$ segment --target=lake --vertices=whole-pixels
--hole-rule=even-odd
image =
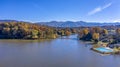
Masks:
[[[98,53],[94,52],[95,51],[90,50],[91,45],[81,41],[77,40],[76,35],[70,35],[72,36],[60,38],[48,40],[41,40],[43,41],[35,40],[0,40],[0,67],[120,67],[120,55],[107,55],[103,56]]]

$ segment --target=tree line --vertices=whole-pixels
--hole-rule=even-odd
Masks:
[[[81,30],[80,31],[78,35],[79,39],[81,40],[88,41],[92,41],[92,40],[96,42],[97,42],[103,37],[107,35],[108,35],[108,30],[107,29],[103,29],[99,27],[92,27],[90,28],[85,28]]]
[[[0,23],[0,39],[45,39],[50,38],[50,39],[59,37],[60,36],[68,36],[72,34],[73,33],[75,33],[75,30],[74,29],[66,28],[60,29],[46,26],[34,24],[32,23],[18,22],[7,22],[3,23]]]

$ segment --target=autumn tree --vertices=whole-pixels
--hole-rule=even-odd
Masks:
[[[65,35],[68,36],[72,33],[69,31],[65,31]]]
[[[117,29],[116,30],[116,34],[120,35],[120,28],[119,28]]]
[[[36,30],[32,30],[32,33],[31,38],[33,39],[37,39],[38,37],[38,31]]]
[[[81,40],[84,40],[89,41],[93,38],[92,37],[91,33],[90,33],[88,28],[86,28],[84,29],[79,32],[79,36]]]
[[[103,29],[102,33],[103,35],[107,35],[108,33],[109,32],[105,29]]]
[[[40,25],[30,23],[20,22],[10,22],[8,23],[0,23],[0,38],[10,38],[15,39],[13,38],[22,39],[32,39],[45,38],[49,37],[50,38],[55,38],[57,33],[57,30],[54,30],[54,28]]]
[[[10,33],[10,28],[9,27],[5,27],[4,29],[3,27],[2,33],[5,35],[9,35]]]
[[[99,33],[93,33],[92,35],[92,39],[96,42],[100,41],[99,40]]]
[[[101,28],[99,27],[92,27],[90,30],[91,33],[100,33],[101,32]]]
[[[73,33],[76,33],[77,32],[76,29],[71,29],[72,34]]]
[[[88,28],[86,28],[82,30],[84,35],[87,35],[89,32]]]
[[[60,31],[62,36],[64,36],[65,35],[65,31],[63,30]]]

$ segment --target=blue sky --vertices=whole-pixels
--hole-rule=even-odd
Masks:
[[[41,21],[81,21],[98,22],[116,22],[120,21],[120,0],[0,0],[0,19],[8,19],[17,20],[34,21],[32,22]]]

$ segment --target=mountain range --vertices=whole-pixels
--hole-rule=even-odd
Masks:
[[[43,25],[55,27],[86,27],[99,26],[113,26],[120,25],[120,22],[106,22],[102,23],[98,22],[91,22],[79,21],[73,22],[75,21],[63,21],[65,22],[61,21],[53,21],[49,22],[35,22],[35,24]],[[26,22],[24,21],[10,20],[0,20],[0,23],[7,22]],[[30,22],[29,21],[29,23],[30,23]]]
[[[120,25],[120,22],[108,22],[110,23],[106,22],[102,23],[98,22],[91,22],[79,21],[75,22],[71,21],[60,22],[54,21],[50,21],[52,22],[38,22],[38,24],[50,26],[55,27],[86,27],[99,26],[113,26]]]

